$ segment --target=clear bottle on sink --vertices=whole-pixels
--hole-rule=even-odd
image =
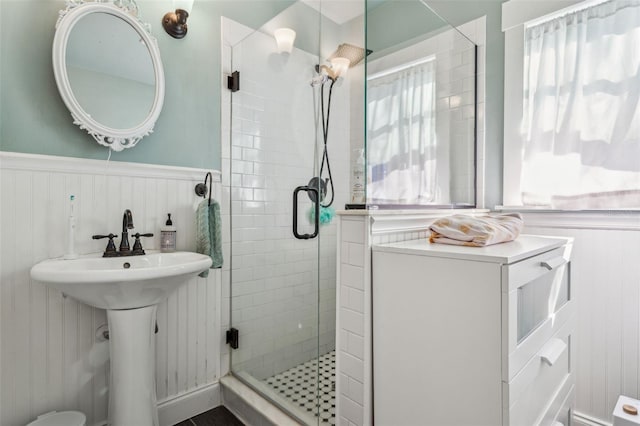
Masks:
[[[161,241],[160,246],[161,252],[172,252],[176,250],[176,228],[173,224],[171,219],[171,215],[169,212],[165,226],[161,227],[161,231],[160,233],[161,237]]]

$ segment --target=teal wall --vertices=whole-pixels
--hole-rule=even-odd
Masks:
[[[160,19],[172,6],[171,0],[138,0],[141,18],[152,25],[152,33],[157,39],[165,70],[166,90],[163,110],[156,124],[153,134],[142,139],[135,148],[113,153],[111,160],[220,169],[220,19],[223,15],[254,28],[258,27],[292,3],[288,0],[228,0],[224,1],[196,0],[189,21],[189,32],[185,39],[175,40],[163,32]],[[58,11],[65,8],[65,2],[60,0],[0,0],[0,15],[3,19],[0,31],[0,150],[4,151],[98,159],[106,159],[109,151],[72,123],[72,119],[58,93],[52,70],[51,51]]]
[[[374,7],[369,7],[367,14],[367,48],[374,51],[371,58],[385,49],[398,50],[416,42],[416,39],[426,39],[436,34],[437,30],[451,28],[448,24],[418,0],[387,0],[379,3]],[[383,53],[389,54],[389,51]]]

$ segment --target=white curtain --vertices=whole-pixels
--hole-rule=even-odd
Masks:
[[[436,150],[435,59],[371,79],[367,83],[367,139],[368,173],[367,196],[369,201],[391,204],[420,204],[433,201],[436,196]]]
[[[524,137],[523,162],[521,186],[524,205],[538,205],[570,209],[608,209],[640,207],[640,0],[613,0],[559,17],[525,29],[525,42],[523,128]]]

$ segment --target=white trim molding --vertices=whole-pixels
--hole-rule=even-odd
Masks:
[[[435,219],[456,214],[463,214],[473,216],[488,214],[489,210],[481,209],[444,209],[440,210],[431,210],[427,212],[406,212],[398,214],[388,214],[395,211],[388,211],[371,213],[372,219],[372,224],[371,231],[373,235],[403,232],[423,231],[429,228],[429,227]]]
[[[215,170],[137,163],[101,160],[45,155],[17,153],[0,151],[0,168],[4,169],[38,171],[83,174],[96,174],[96,172],[109,176],[159,178],[182,180],[203,180],[207,172],[211,172],[214,182],[221,182],[221,171]]]
[[[565,229],[619,230],[630,231],[640,231],[640,211],[574,211],[522,209],[498,206],[496,210],[503,211],[513,211],[521,213],[525,222],[525,226]]]
[[[220,384],[217,380],[216,382],[191,391],[162,401],[158,403],[158,414],[160,426],[171,426],[221,405],[221,391]]]
[[[573,411],[573,422],[578,426],[612,426],[612,423],[601,420],[591,416],[586,415],[576,411]]]

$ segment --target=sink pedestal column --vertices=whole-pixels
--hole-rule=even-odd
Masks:
[[[108,409],[109,425],[115,426],[148,425],[159,426],[156,401],[155,372],[155,338],[154,334],[156,313],[156,305],[142,308],[123,310],[107,310],[107,314],[109,330],[110,364],[109,405]]]

